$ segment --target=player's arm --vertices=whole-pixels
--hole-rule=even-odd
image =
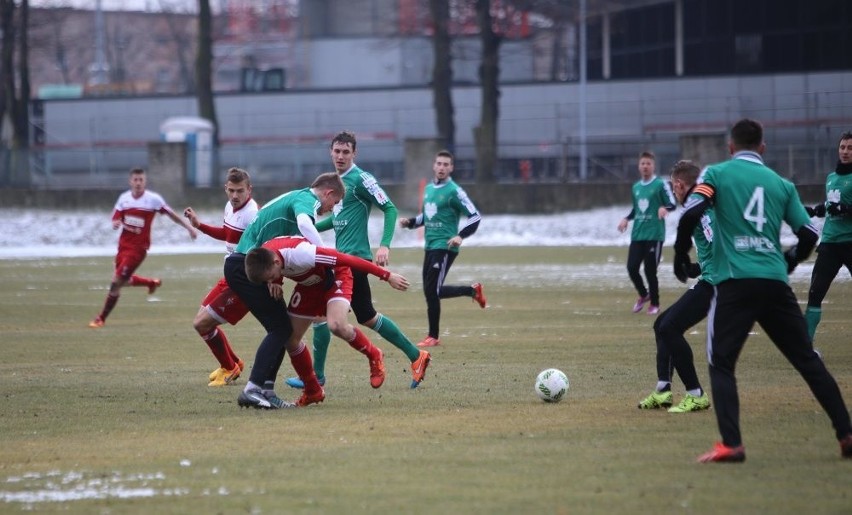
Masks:
[[[123,216],[122,211],[116,208],[113,212],[111,219],[113,228],[115,230],[122,226],[122,220]]]
[[[333,229],[333,216],[328,216],[317,222],[314,225],[318,232],[324,232]]]
[[[424,217],[422,212],[415,217],[405,218],[400,220],[400,226],[404,228],[413,229],[419,227],[423,225]]]
[[[358,257],[343,253],[331,248],[317,246],[316,251],[316,262],[318,265],[339,266],[346,266],[352,269],[367,273],[378,277],[382,280],[387,281],[391,275],[390,271],[371,262]]]
[[[700,222],[702,216],[707,209],[711,206],[713,198],[715,194],[715,190],[711,185],[704,183],[700,183],[694,189],[684,206],[685,210],[681,215],[677,228],[677,235],[674,247],[676,254],[681,253],[688,253],[692,246],[692,235],[696,227]]]
[[[184,217],[188,219],[191,226],[197,229],[201,232],[215,239],[225,241],[232,241],[228,239],[229,233],[227,226],[218,227],[212,226],[201,222],[197,215],[192,207],[187,207],[184,211]],[[239,233],[236,237],[238,242]]]
[[[168,216],[174,223],[183,227],[188,231],[191,238],[194,241],[197,237],[197,233],[193,227],[186,221],[182,219],[168,206],[163,206],[162,212]]]
[[[799,263],[805,260],[810,256],[818,241],[819,237],[819,232],[810,222],[810,215],[806,211],[803,206],[794,187],[790,183],[789,187],[792,193],[791,200],[785,213],[784,220],[791,228],[798,239],[797,243],[784,252],[784,257],[787,264],[788,273],[791,273]]]
[[[314,223],[314,219],[310,216],[304,213],[301,213],[296,216],[297,225],[302,235],[311,243],[319,247],[323,247],[324,244],[320,235]]]

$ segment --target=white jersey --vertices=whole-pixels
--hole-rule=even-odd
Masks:
[[[255,217],[259,208],[257,203],[252,197],[241,207],[236,212],[230,202],[226,203],[224,211],[224,227],[226,231],[226,251],[228,255],[233,253],[241,236],[245,229]]]

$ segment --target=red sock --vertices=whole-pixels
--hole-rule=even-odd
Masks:
[[[378,350],[360,329],[354,326],[355,336],[347,343],[354,349],[370,358],[375,358],[378,352]]]
[[[217,328],[215,328],[212,332],[202,335],[201,336],[213,354],[219,362],[221,367],[229,371],[234,369],[236,362],[232,359],[230,354],[226,348],[227,344],[227,339],[224,333]]]
[[[132,275],[128,282],[128,285],[133,286],[150,286],[154,284],[152,279],[136,275]]]
[[[106,298],[104,306],[102,311],[99,316],[101,320],[105,320],[117,303],[119,298],[119,295],[108,294]]]
[[[306,393],[311,394],[315,393],[321,390],[320,386],[313,368],[312,358],[305,345],[300,343],[299,349],[295,353],[289,352],[291,362],[297,374],[304,384]]]

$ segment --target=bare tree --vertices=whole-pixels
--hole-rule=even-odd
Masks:
[[[176,58],[182,83],[184,87],[184,92],[191,93],[195,91],[195,83],[192,71],[189,65],[189,60],[188,55],[191,50],[191,46],[190,42],[191,36],[184,28],[177,23],[178,18],[173,16],[166,16],[165,19],[171,35],[176,47]],[[167,13],[178,11],[163,0],[159,0],[159,5],[162,12]],[[209,7],[209,0],[207,2]]]
[[[2,103],[0,101],[0,120],[7,121],[12,130],[10,146],[14,149],[29,147],[29,108],[30,90],[28,49],[29,0],[22,0],[17,13],[14,0],[0,0],[0,30],[2,30],[2,49],[0,49],[0,73],[3,83]],[[17,49],[17,72],[15,67]]]
[[[494,32],[490,0],[476,0],[475,6],[482,47],[482,56],[479,68],[479,74],[482,96],[480,124],[473,129],[477,160],[476,165],[476,180],[480,183],[489,183],[495,181],[495,169],[497,162],[497,129],[499,118],[499,49],[502,38]]]
[[[451,93],[452,82],[451,49],[452,40],[449,32],[450,12],[449,0],[430,0],[429,5],[434,27],[433,37],[434,61],[432,77],[433,105],[435,109],[438,136],[445,148],[453,151],[455,147],[455,135],[454,108]]]
[[[212,62],[213,58],[212,39],[212,17],[209,0],[198,0],[199,11],[198,16],[198,46],[195,65],[197,86],[196,94],[198,102],[198,111],[200,116],[210,121],[213,125],[213,148],[219,148],[219,134],[212,85]]]

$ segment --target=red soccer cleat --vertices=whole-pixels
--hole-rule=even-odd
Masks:
[[[702,463],[717,462],[723,462],[736,463],[745,461],[745,453],[744,448],[742,445],[735,447],[729,447],[718,441],[710,451],[698,457],[697,461]]]
[[[162,281],[160,279],[156,278],[155,279],[151,279],[151,283],[148,286],[148,293],[149,295],[153,295],[157,289],[158,288],[162,285]]]
[[[476,283],[472,285],[474,292],[473,300],[479,304],[482,309],[486,308],[487,304],[487,300],[485,295],[483,291],[483,287],[481,283]]]
[[[440,340],[436,338],[430,337],[432,336],[428,336],[423,340],[415,345],[418,347],[432,347],[440,345]]]
[[[320,403],[324,401],[325,397],[324,391],[321,387],[320,390],[316,392],[310,393],[304,392],[300,398],[296,401],[295,405],[298,407],[303,407],[307,406],[311,404]]]
[[[370,383],[373,388],[378,388],[382,386],[386,376],[384,363],[383,362],[383,354],[381,349],[376,348],[377,352],[377,359],[369,359],[370,371]]]

